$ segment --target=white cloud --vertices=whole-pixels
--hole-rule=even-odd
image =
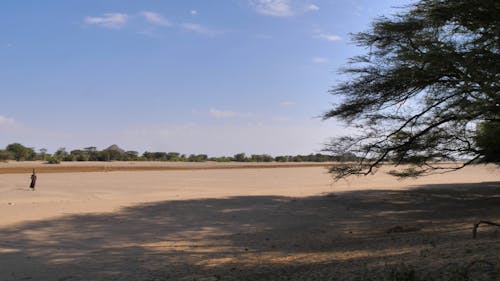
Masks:
[[[288,17],[307,12],[316,11],[320,10],[319,6],[312,4],[308,4],[309,0],[249,0],[250,3],[258,13],[271,16],[280,17]]]
[[[233,118],[250,117],[254,115],[250,113],[235,112],[237,111],[222,110],[211,108],[208,112],[209,115],[216,118]]]
[[[292,10],[290,0],[251,0],[251,3],[255,8],[257,12],[266,15],[274,16],[279,17],[284,17],[291,16],[295,13]]]
[[[307,6],[306,6],[305,10],[308,11],[317,11],[321,9],[316,5],[312,4],[311,4]]]
[[[152,24],[160,26],[171,26],[171,23],[161,15],[157,13],[149,11],[144,11],[139,14],[142,16],[146,19],[146,21]]]
[[[127,14],[121,13],[106,13],[101,17],[85,17],[84,20],[85,23],[113,29],[118,29],[122,27],[127,23],[128,19],[129,18]]]
[[[215,30],[211,29],[201,25],[192,23],[182,23],[184,24],[180,24],[180,25],[183,29],[201,34],[205,35],[212,36],[218,35],[223,33],[223,31]]]
[[[324,64],[329,62],[328,58],[320,57],[313,57],[312,59],[311,57],[311,62],[319,64]]]
[[[191,10],[190,13],[193,17],[194,16],[198,15],[198,12],[195,10]]]
[[[319,33],[318,38],[325,39],[325,40],[334,42],[335,41],[339,41],[343,39],[340,36],[331,34],[320,34]]]
[[[0,115],[0,126],[3,125],[13,125],[15,122],[16,121],[12,118],[7,117],[3,116]]]
[[[343,39],[338,35],[331,34],[325,33],[319,29],[316,29],[312,32],[314,33],[314,37],[332,42],[339,41]]]

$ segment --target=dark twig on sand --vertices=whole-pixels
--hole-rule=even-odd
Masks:
[[[486,224],[488,225],[500,227],[500,224],[488,221],[484,221],[483,220],[479,221],[480,222],[474,224],[473,229],[473,238],[475,239],[477,235],[477,230],[480,224]]]

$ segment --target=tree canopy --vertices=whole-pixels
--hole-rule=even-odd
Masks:
[[[334,138],[325,149],[335,153],[351,152],[362,158],[356,165],[345,165],[332,168],[332,172],[339,178],[353,174],[370,174],[383,162],[391,161],[397,165],[405,163],[416,164],[417,168],[412,168],[412,175],[420,175],[457,169],[469,164],[479,162],[499,162],[500,114],[499,74],[500,60],[499,45],[500,25],[500,2],[496,0],[422,0],[407,7],[397,15],[376,19],[369,30],[353,35],[353,40],[360,46],[366,48],[366,54],[352,58],[347,67],[340,71],[350,78],[333,88],[330,92],[341,101],[323,115],[325,119],[332,118],[343,121],[347,125],[357,128],[357,134]],[[442,161],[456,161],[461,164],[452,167],[442,165]]]

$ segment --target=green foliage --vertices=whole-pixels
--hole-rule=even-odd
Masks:
[[[248,158],[245,153],[239,153],[231,157],[222,156],[222,157],[209,157],[205,154],[192,154],[188,156],[175,152],[144,152],[141,157],[137,151],[124,151],[115,145],[101,151],[94,147],[87,147],[83,149],[76,149],[69,152],[64,147],[60,148],[52,155],[48,153],[46,149],[41,149],[39,154],[34,153],[33,149],[24,147],[20,144],[12,144],[7,147],[11,150],[0,151],[0,161],[15,159],[14,150],[20,159],[33,160],[43,160],[48,162],[57,164],[63,161],[166,161],[175,162],[179,161],[192,162],[202,162],[206,161],[225,162],[274,162],[316,162],[339,161],[352,161],[357,158],[354,154],[332,155],[321,154],[319,153],[306,155],[284,156],[280,156],[274,157],[267,154],[253,154]]]
[[[38,160],[45,161],[48,156],[47,151],[47,149],[45,148],[41,148],[40,150],[39,148],[39,152],[36,156],[36,160]]]
[[[50,156],[52,157],[48,157],[47,160],[47,164],[60,164],[60,162],[61,162],[59,158],[54,156]]]
[[[208,159],[209,161],[220,162],[231,162],[232,160],[232,158],[230,157],[212,157]]]
[[[390,174],[390,175],[401,178],[407,178],[411,177],[416,178],[420,176],[423,172],[422,170],[417,169],[414,167],[409,167],[411,168],[404,169],[400,171],[398,170],[392,170],[387,173]]]
[[[88,147],[84,148],[85,153],[89,156],[89,161],[98,161],[99,159],[99,157],[98,152],[96,147],[90,146],[92,147]]]
[[[14,160],[14,156],[12,152],[5,150],[0,150],[0,161]]]
[[[247,157],[246,157],[245,153],[238,153],[233,156],[233,160],[237,162],[245,162],[247,161]]]
[[[256,154],[252,155],[251,156],[249,160],[248,158],[248,161],[253,162],[273,162],[274,160],[275,159],[271,156],[266,154],[258,155],[254,155]]]
[[[489,121],[481,123],[477,126],[476,134],[476,142],[480,153],[485,156],[481,160],[484,162],[500,163],[500,122]]]
[[[66,148],[62,147],[60,148],[54,153],[54,157],[55,157],[61,160],[68,155],[68,151],[67,153]]]
[[[76,149],[78,150],[72,150],[70,153],[70,154],[74,160],[72,161],[89,161],[90,157],[90,155],[84,150],[80,150]]]
[[[19,143],[15,143],[7,145],[6,150],[6,151],[10,152],[15,160],[18,161],[32,160],[34,159],[36,154],[34,150],[31,148],[26,147]]]
[[[208,157],[208,156],[204,154],[194,155],[196,154],[191,154],[187,159],[187,161],[192,162],[202,162],[207,161]]]
[[[126,151],[122,156],[122,160],[129,161],[137,161],[139,158],[139,153],[136,151]]]
[[[352,58],[350,65],[341,72],[350,76],[347,81],[336,86],[331,92],[340,102],[331,110],[324,114],[324,118],[335,118],[358,129],[358,133],[334,139],[325,149],[333,154],[352,153],[361,157],[357,167],[342,170],[348,174],[336,174],[337,178],[354,174],[370,174],[382,162],[392,161],[397,164],[406,163],[416,163],[421,175],[446,168],[438,163],[445,161],[456,161],[467,159],[466,165],[478,160],[485,162],[497,162],[498,143],[482,137],[487,131],[498,139],[498,131],[488,126],[476,135],[474,124],[486,122],[498,123],[500,114],[500,89],[498,67],[500,59],[500,7],[497,0],[421,0],[394,17],[383,17],[374,21],[370,30],[354,35],[354,40],[359,46],[366,47],[366,54]]]

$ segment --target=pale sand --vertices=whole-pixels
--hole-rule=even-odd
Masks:
[[[324,167],[254,168],[238,169],[104,172],[39,174],[36,191],[29,191],[29,174],[0,174],[0,280],[133,280],[246,280],[289,280],[304,280],[305,276],[312,280],[319,280],[340,274],[349,278],[364,270],[380,269],[384,263],[398,261],[402,256],[424,267],[429,263],[436,265],[467,251],[469,260],[479,255],[494,256],[500,252],[499,237],[487,227],[481,244],[470,238],[470,226],[478,219],[500,220],[500,169],[493,166],[472,166],[457,172],[401,181],[381,172],[373,176],[353,178],[346,181],[334,182]],[[419,231],[387,236],[386,230],[396,226],[413,228],[416,223]],[[467,245],[467,249],[456,249],[456,244]],[[68,165],[90,165],[83,163],[72,163]],[[3,166],[26,165],[10,163]]]

